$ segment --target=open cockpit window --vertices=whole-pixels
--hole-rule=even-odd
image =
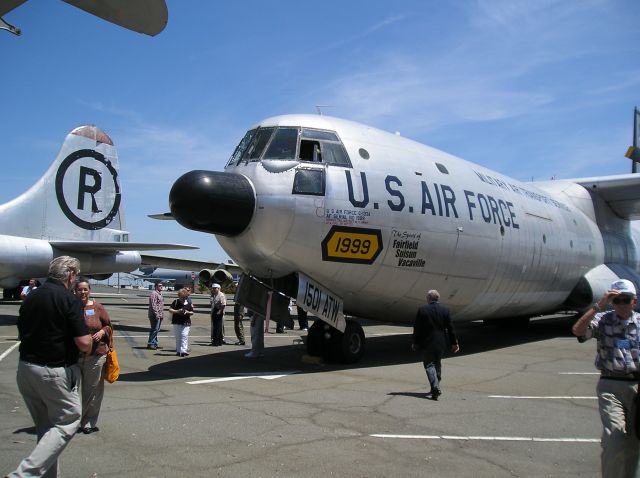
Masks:
[[[317,162],[346,167],[352,167],[345,149],[338,137],[334,132],[303,128],[301,134],[299,160],[306,161]]]
[[[235,166],[244,161],[269,160],[293,160],[333,165],[345,167],[351,167],[351,163],[345,148],[335,132],[315,129],[294,127],[261,127],[248,131],[235,150],[226,166]]]

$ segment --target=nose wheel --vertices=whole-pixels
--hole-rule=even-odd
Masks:
[[[307,341],[307,350],[309,355],[320,356],[327,360],[348,363],[354,363],[360,360],[364,353],[365,349],[365,337],[364,332],[360,324],[352,320],[347,320],[345,331],[341,332],[322,321],[318,318],[309,330]]]

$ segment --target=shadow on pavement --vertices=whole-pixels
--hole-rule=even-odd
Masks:
[[[366,351],[364,356],[358,363],[352,364],[330,363],[304,363],[303,358],[307,348],[301,344],[290,344],[265,348],[265,357],[258,359],[248,359],[243,356],[250,348],[227,345],[220,348],[212,348],[212,353],[207,355],[184,357],[151,366],[148,371],[142,372],[121,373],[119,381],[138,382],[193,378],[212,378],[255,373],[263,373],[283,371],[295,371],[299,373],[316,373],[325,371],[380,367],[421,362],[421,353],[411,351],[411,328],[407,326],[407,334],[367,337],[366,342]],[[471,355],[527,343],[531,343],[559,337],[571,337],[570,329],[575,319],[567,316],[533,320],[528,327],[518,328],[503,328],[476,322],[456,324],[456,329],[461,347],[459,355]],[[166,356],[176,354],[172,347],[168,347],[163,351],[155,352],[156,355]],[[191,342],[191,349],[200,348],[209,344],[202,342]],[[297,339],[298,335],[291,335],[292,342]],[[367,329],[366,322],[364,327],[366,335]]]

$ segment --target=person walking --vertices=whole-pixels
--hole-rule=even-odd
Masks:
[[[81,279],[75,285],[75,295],[82,301],[84,308],[84,320],[92,339],[92,346],[89,352],[81,355],[79,361],[82,377],[82,415],[80,425],[80,429],[85,435],[99,431],[97,423],[104,394],[104,367],[111,337],[113,332],[110,317],[102,305],[91,298],[91,287],[88,279]]]
[[[158,341],[157,337],[160,329],[163,318],[164,298],[162,294],[163,288],[163,282],[157,282],[149,297],[148,317],[150,324],[150,329],[147,346],[147,349],[155,350],[158,349]]]
[[[90,352],[92,339],[84,322],[82,304],[69,290],[80,271],[80,262],[71,256],[59,256],[50,262],[47,280],[42,286],[32,291],[21,305],[17,324],[21,343],[19,349],[20,356],[17,372],[17,384],[34,423],[37,435],[37,443],[31,454],[20,463],[17,469],[10,473],[8,477],[42,476],[55,478],[58,474],[58,458],[78,430],[82,411],[79,389],[81,374],[77,363],[79,352]]]
[[[441,376],[441,360],[446,351],[448,341],[451,345],[451,351],[456,354],[459,350],[459,346],[448,308],[439,303],[440,293],[436,290],[429,290],[427,294],[427,304],[420,307],[417,313],[413,329],[413,340],[412,349],[416,351],[421,350],[423,354],[423,363],[428,379],[431,388],[429,394],[432,400],[437,400],[442,393],[440,386]]]
[[[596,388],[600,415],[603,428],[601,439],[601,469],[603,477],[620,478],[635,477],[638,470],[640,443],[636,432],[638,383],[640,379],[639,349],[640,345],[640,313],[633,311],[637,304],[637,297],[635,285],[628,280],[622,279],[613,282],[607,292],[586,311],[572,327],[572,332],[581,343],[596,337],[597,347],[595,366],[600,372],[600,377]],[[609,303],[613,305],[613,310],[606,310]]]

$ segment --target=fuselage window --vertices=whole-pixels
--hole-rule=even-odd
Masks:
[[[266,159],[295,160],[298,137],[298,128],[278,128],[263,158]]]
[[[325,192],[325,178],[323,169],[313,169],[301,168],[296,171],[292,193],[295,194],[302,194],[309,195],[324,196]]]
[[[439,171],[444,174],[449,174],[449,172],[446,167],[442,164],[440,163],[436,163],[436,166]]]
[[[256,133],[245,152],[242,156],[242,160],[258,160],[262,154],[273,133],[276,128],[270,127],[272,128],[259,128]]]

